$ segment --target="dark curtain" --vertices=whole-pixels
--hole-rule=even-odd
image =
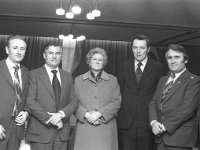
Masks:
[[[195,74],[195,75],[199,75],[200,77],[200,45],[183,45],[187,50],[188,51],[189,59],[187,66],[188,70]]]

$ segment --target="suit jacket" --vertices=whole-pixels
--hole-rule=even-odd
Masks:
[[[160,78],[164,73],[164,66],[160,63],[150,59],[148,59],[147,63],[144,69],[139,85],[137,85],[137,81],[135,73],[135,69],[134,60],[130,60],[121,65],[120,69],[120,73],[118,79],[120,85],[122,96],[122,103],[121,108],[119,112],[118,123],[118,127],[122,129],[128,129],[132,126],[136,127],[136,123],[135,119],[137,118],[139,124],[137,125],[146,130],[150,130],[149,119],[148,108],[149,102],[152,98],[158,82]]]
[[[27,129],[27,133],[26,136],[28,141],[30,141],[42,143],[46,143],[50,142],[54,135],[57,128],[55,127],[46,125],[47,120],[51,117],[49,116],[47,112],[51,112],[54,113],[60,110],[61,110],[65,113],[65,117],[63,121],[63,128],[61,128],[58,132],[62,141],[66,141],[69,139],[70,125],[70,117],[76,109],[78,105],[77,98],[76,98],[73,84],[73,80],[71,76],[68,72],[61,70],[60,69],[61,83],[61,90],[60,105],[58,106],[56,105],[54,92],[48,75],[45,67],[44,66],[42,67],[37,69],[30,72],[29,85],[29,93],[27,99],[27,108],[29,109],[30,113],[32,116],[29,121]]]
[[[0,124],[5,128],[6,132],[6,136],[8,136],[7,134],[9,133],[11,126],[12,115],[16,97],[13,81],[9,71],[6,63],[4,58],[4,60],[0,61],[0,103]],[[21,101],[20,105],[19,112],[23,110],[26,102],[26,98],[28,93],[28,75],[29,71],[23,66],[21,64],[20,69],[21,67],[22,83],[22,88]],[[17,126],[17,136],[20,141],[24,136],[24,125],[20,126]]]
[[[154,120],[156,120],[162,123],[166,129],[167,131],[161,136],[157,136],[156,138],[156,142],[160,142],[163,138],[164,143],[171,146],[186,147],[192,147],[193,145],[193,129],[196,111],[198,104],[198,96],[200,89],[200,79],[199,77],[194,75],[187,70],[186,70],[179,76],[166,96],[163,102],[164,103],[161,103],[162,91],[168,79],[168,76],[162,77],[157,87],[157,89],[151,102],[149,106],[150,122]]]
[[[194,126],[194,139],[193,137],[194,141],[194,145],[198,147],[199,149],[200,147],[200,100],[197,101],[199,101],[198,105],[198,109],[195,121]],[[200,98],[199,95],[198,98]]]

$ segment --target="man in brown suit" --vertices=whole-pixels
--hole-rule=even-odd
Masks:
[[[193,142],[193,133],[195,116],[198,104],[198,97],[200,90],[200,78],[193,74],[188,71],[185,65],[188,61],[189,57],[186,50],[183,46],[176,44],[171,44],[168,49],[165,56],[167,61],[170,72],[170,75],[162,77],[158,84],[155,94],[149,105],[149,117],[153,132],[156,136],[156,141],[158,150],[191,150],[194,145]]]
[[[68,140],[69,140],[70,126],[69,118],[73,113],[76,109],[78,105],[76,96],[74,91],[73,80],[71,76],[68,72],[59,69],[59,65],[62,57],[62,49],[59,42],[53,41],[46,45],[44,49],[43,56],[45,60],[45,65],[37,69],[30,72],[30,80],[29,93],[27,99],[27,107],[32,115],[29,121],[27,129],[27,140],[30,141],[31,150],[67,150]]]
[[[8,57],[0,62],[0,118],[0,150],[19,150],[20,141],[24,138],[24,132],[25,126],[24,124],[28,115],[28,112],[24,111],[24,107],[26,99],[28,92],[28,70],[23,66],[19,64],[24,58],[27,46],[22,36],[15,35],[8,38],[6,46],[6,52],[8,55]]]

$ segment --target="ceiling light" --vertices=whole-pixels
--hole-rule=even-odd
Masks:
[[[66,16],[67,19],[73,19],[74,18],[74,14],[71,12],[67,12],[65,16]]]
[[[95,16],[90,12],[91,13],[87,13],[86,18],[90,20],[96,19],[95,18]]]
[[[80,14],[81,12],[81,7],[80,7],[77,5],[76,5],[72,7],[72,13],[76,14]]]
[[[78,40],[76,41],[82,41],[86,39],[87,38],[83,35],[82,35],[80,37],[79,35],[76,39]]]
[[[92,14],[96,17],[99,17],[101,14],[100,10],[96,9],[92,10]]]
[[[59,39],[63,39],[65,36],[62,34],[60,34],[59,37]]]
[[[65,10],[63,8],[59,8],[57,9],[56,10],[56,14],[61,16],[65,14]]]

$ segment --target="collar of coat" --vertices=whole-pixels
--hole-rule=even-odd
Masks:
[[[92,79],[93,78],[89,70],[87,73],[86,71],[85,75],[84,73],[82,79],[84,80],[88,79]],[[109,74],[104,71],[102,71],[101,78],[101,79],[105,80],[109,80]]]

